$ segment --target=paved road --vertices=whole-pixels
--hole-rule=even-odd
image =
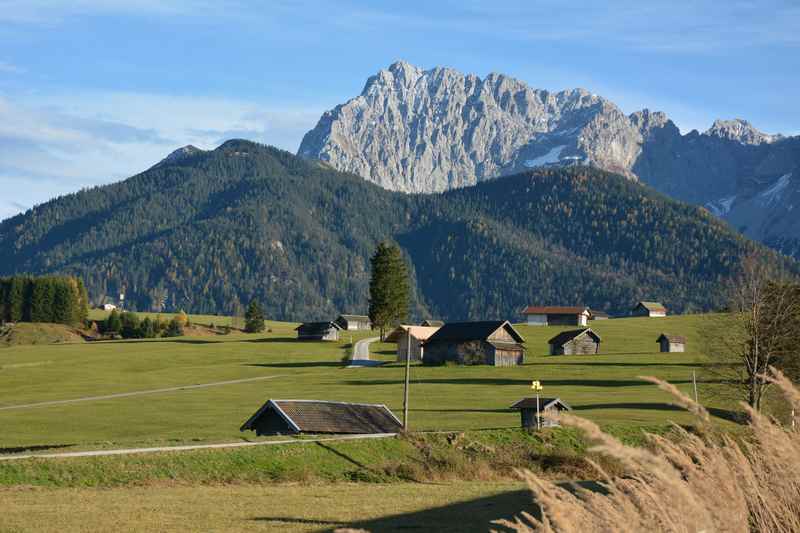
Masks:
[[[106,456],[186,451],[208,449],[218,449],[291,444],[310,444],[324,442],[367,439],[389,438],[397,436],[397,433],[382,433],[379,434],[353,435],[302,440],[297,439],[253,442],[240,442],[216,444],[175,446],[143,448],[136,448],[74,452],[30,454],[6,456],[0,456],[0,461],[12,461],[36,458],[61,458]]]
[[[48,401],[35,403],[6,406],[0,407],[0,411],[29,408],[68,404],[83,402],[103,400],[145,395],[196,389],[228,385],[245,383],[270,379],[281,377],[278,375],[271,375],[252,378],[224,381],[202,384],[196,384],[149,390],[137,391],[98,396],[85,397],[72,399]]]
[[[379,337],[372,337],[360,340],[355,343],[351,360],[351,364],[347,368],[370,366],[378,366],[384,363],[381,361],[370,360],[369,348],[370,344],[379,340]]]

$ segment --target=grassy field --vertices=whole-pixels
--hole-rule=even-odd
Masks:
[[[86,489],[0,489],[0,532],[43,531],[75,532],[92,531],[157,531],[161,532],[206,531],[269,531],[302,532],[330,531],[339,527],[363,528],[372,531],[401,531],[405,530],[471,532],[489,530],[491,520],[511,517],[521,510],[532,508],[530,493],[518,483],[458,483],[415,484],[405,483],[379,485],[341,484],[262,486],[167,486],[122,488],[110,490]]]
[[[402,408],[403,365],[393,363],[371,368],[342,368],[340,360],[349,350],[350,338],[338,343],[296,342],[291,323],[270,323],[271,332],[261,335],[232,334],[209,337],[11,347],[0,350],[0,448],[7,452],[26,448],[68,446],[73,449],[195,442],[216,442],[256,437],[238,432],[239,425],[268,398],[304,398],[385,403],[399,415]],[[519,415],[507,409],[511,403],[528,394],[531,379],[542,380],[546,396],[559,396],[573,406],[578,414],[620,431],[639,432],[639,427],[691,422],[691,417],[669,405],[665,394],[637,379],[639,375],[656,375],[690,391],[692,370],[703,364],[703,356],[698,353],[702,315],[650,319],[636,318],[597,322],[592,324],[604,339],[601,356],[547,356],[547,339],[564,328],[519,326],[527,341],[528,353],[526,365],[511,368],[473,367],[412,367],[410,425],[415,430],[451,430],[516,427]],[[52,406],[6,409],[17,405],[249,378],[269,376],[267,380],[181,391]],[[657,354],[656,336],[662,331],[687,335],[689,350],[686,354]],[[391,361],[394,345],[375,344],[376,357]],[[701,384],[703,395],[714,384]],[[356,333],[354,339],[372,335],[368,332]]]

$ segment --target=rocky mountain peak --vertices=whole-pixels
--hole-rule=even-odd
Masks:
[[[756,144],[770,143],[783,137],[779,135],[772,135],[766,134],[758,130],[747,121],[742,119],[737,118],[732,120],[725,120],[719,119],[715,120],[711,128],[705,132],[706,135],[739,142],[743,144],[758,145]]]
[[[613,103],[584,89],[571,89],[555,93],[531,87],[516,78],[493,72],[484,78],[445,67],[425,70],[399,60],[369,78],[361,95],[323,114],[316,127],[305,135],[298,152],[300,156],[327,161],[337,169],[355,173],[386,188],[410,192],[432,192],[470,185],[478,181],[516,172],[537,166],[588,163],[634,177],[630,170],[641,144],[641,133]]]

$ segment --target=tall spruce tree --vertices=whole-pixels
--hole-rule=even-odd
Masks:
[[[245,332],[250,333],[254,333],[263,332],[265,328],[265,318],[263,310],[259,303],[253,299],[249,305],[245,315]]]
[[[371,269],[369,315],[373,325],[380,329],[382,340],[388,326],[407,320],[409,303],[409,283],[407,267],[401,251],[398,246],[390,243],[382,242],[378,246],[371,260]]]

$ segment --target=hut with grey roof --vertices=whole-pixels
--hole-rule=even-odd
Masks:
[[[372,330],[372,324],[370,318],[365,315],[359,315],[341,314],[333,321],[343,330],[353,331],[360,330]]]
[[[601,341],[601,337],[590,328],[584,328],[573,330],[565,331],[555,336],[548,341],[550,348],[550,355],[579,355],[598,354]]]
[[[259,435],[332,434],[387,434],[396,433],[402,430],[402,423],[384,404],[374,404],[352,403],[316,400],[288,400],[270,399],[240,427],[240,431],[253,430]]]
[[[641,301],[636,304],[631,311],[631,316],[646,317],[665,317],[667,314],[667,310],[665,306],[659,302],[651,301]]]
[[[669,333],[663,333],[658,337],[657,341],[660,347],[660,352],[664,353],[681,352],[685,352],[686,340],[684,336],[668,334]]]
[[[529,397],[522,399],[510,406],[511,409],[519,410],[521,415],[521,424],[523,428],[530,430],[536,430],[540,428],[555,427],[559,426],[559,415],[561,411],[568,411],[572,409],[567,403],[558,398],[539,398],[537,403],[537,397]],[[540,424],[537,418],[537,413],[541,419]]]
[[[335,322],[308,322],[302,324],[296,328],[298,340],[331,341],[339,341],[339,336],[340,328]]]
[[[523,338],[508,321],[496,321],[466,322],[446,323],[423,344],[425,364],[442,364],[448,362],[467,365],[482,364],[496,366],[515,366],[523,363],[524,355]]]

